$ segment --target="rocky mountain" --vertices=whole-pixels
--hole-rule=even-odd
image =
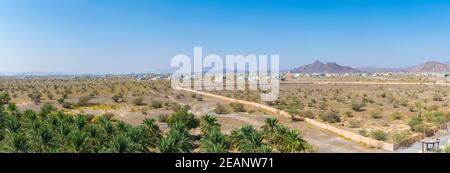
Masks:
[[[421,73],[426,72],[441,73],[450,72],[450,65],[435,61],[429,61],[425,63],[417,66],[416,66],[405,68],[405,71],[412,72]]]
[[[361,72],[360,70],[352,68],[353,67],[343,66],[339,65],[335,63],[323,63],[319,61],[316,61],[311,64],[301,66],[292,70],[292,72],[297,73],[354,73]]]

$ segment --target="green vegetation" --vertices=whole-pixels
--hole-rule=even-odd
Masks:
[[[133,105],[136,106],[144,106],[145,105],[144,100],[142,97],[137,97],[139,98],[135,98],[132,102]]]
[[[245,112],[246,110],[244,104],[240,103],[231,103],[229,104],[232,109],[236,112]]]
[[[390,117],[392,120],[399,120],[403,119],[403,115],[399,112],[395,112],[391,114]]]
[[[0,93],[0,105],[4,105],[8,103],[9,103],[10,99],[11,100],[8,94],[9,93],[1,92]]]
[[[167,117],[166,121],[169,129],[166,133],[162,132],[154,119],[145,119],[139,126],[132,126],[118,120],[114,119],[114,114],[108,113],[102,116],[98,116],[79,114],[75,115],[59,111],[49,103],[42,104],[39,112],[27,110],[21,113],[13,103],[4,102],[8,104],[0,106],[0,152],[15,153],[132,153],[147,153],[151,152],[172,153],[179,153],[202,152],[209,153],[244,152],[312,152],[312,147],[301,138],[299,132],[278,124],[278,120],[274,118],[269,118],[261,131],[251,126],[245,126],[232,132],[231,136],[224,135],[220,130],[220,126],[215,116],[205,115],[200,120],[188,111],[189,107],[181,107],[178,111]],[[190,131],[200,127],[201,133],[197,138]]]
[[[365,104],[361,102],[357,102],[355,101],[351,103],[351,106],[352,110],[357,111],[355,112],[359,112],[364,111],[363,106],[364,108]]]
[[[214,110],[215,113],[218,114],[225,114],[229,113],[225,106],[221,104],[217,103],[216,108]]]
[[[53,153],[58,152],[78,153],[101,152],[125,153],[146,152],[152,152],[151,148],[156,145],[160,134],[159,129],[152,120],[146,120],[139,126],[133,127],[120,121],[109,120],[105,117],[96,117],[82,114],[76,115],[66,114],[62,112],[58,111],[49,104],[44,106],[39,113],[29,110],[22,112],[16,110],[12,113],[13,110],[1,111],[1,126],[0,152],[27,153]]]
[[[340,117],[339,112],[335,111],[328,111],[330,112],[323,113],[319,115],[319,118],[324,121],[330,123],[334,123],[341,122],[341,118]]]
[[[82,107],[88,106],[90,105],[89,101],[93,98],[90,96],[85,96],[81,97],[78,99],[77,106]]]
[[[383,131],[379,130],[376,130],[371,132],[371,137],[377,140],[386,141],[388,138],[388,134]]]
[[[401,131],[399,132],[393,132],[395,133],[391,134],[391,138],[394,143],[404,145],[402,146],[406,145],[403,143],[408,139],[409,139],[411,135],[410,134],[408,131]]]
[[[112,96],[112,100],[117,103],[123,101],[123,94],[121,93],[117,94]]]
[[[163,106],[163,104],[159,101],[153,100],[151,103],[152,108],[157,109],[164,107]]]

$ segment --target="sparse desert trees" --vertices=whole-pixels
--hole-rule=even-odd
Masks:
[[[36,105],[40,103],[42,95],[40,92],[34,91],[34,92],[28,95],[29,97]]]

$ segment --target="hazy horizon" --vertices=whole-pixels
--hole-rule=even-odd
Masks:
[[[90,74],[106,74],[139,73],[170,69],[170,59],[177,54],[185,54],[192,56],[194,46],[202,46],[205,54],[280,54],[280,69],[290,69],[319,60],[323,62],[335,62],[341,65],[361,68],[366,67],[399,68],[417,65],[431,60],[446,63],[450,62],[450,2],[436,0],[424,1],[383,1],[355,1],[351,0],[337,1],[330,0],[308,1],[274,1],[265,0],[227,1],[223,0],[207,1],[156,0],[152,1],[134,0],[129,1],[111,0],[45,0],[37,2],[29,0],[1,0],[0,5],[0,73],[41,72],[53,72]]]

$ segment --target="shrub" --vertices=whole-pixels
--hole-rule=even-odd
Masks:
[[[162,108],[163,104],[159,101],[153,100],[151,104],[152,106],[152,108],[157,109]]]
[[[320,114],[319,118],[326,122],[330,123],[334,123],[341,122],[341,118],[340,117],[339,112],[335,111],[331,111],[324,113]]]
[[[423,121],[419,116],[411,118],[408,122],[409,127],[410,126],[412,131],[423,132],[425,128],[425,124],[424,126]]]
[[[137,97],[139,98],[135,98],[132,102],[133,105],[136,106],[141,106],[145,105],[144,100],[142,97]]]
[[[394,101],[396,102],[393,102],[393,108],[399,108],[400,107],[400,103],[398,101]]]
[[[346,116],[352,118],[350,117],[354,117],[353,112],[349,111],[348,111],[344,113]]]
[[[351,106],[352,110],[357,111],[355,112],[359,112],[364,111],[363,107],[365,106],[362,102],[358,102],[354,101],[355,102],[352,102]]]
[[[382,118],[381,112],[379,110],[375,110],[371,112],[370,113],[371,117],[376,119],[381,118]]]
[[[85,106],[89,106],[89,104],[90,106],[89,101],[93,98],[89,96],[84,96],[82,97],[81,97],[78,99],[77,106],[81,106],[81,107]]]
[[[362,129],[358,131],[361,136],[368,137],[369,136],[367,130],[366,129]]]
[[[372,131],[371,134],[372,138],[376,139],[377,140],[386,141],[388,138],[388,134],[383,131],[379,130],[374,130],[376,131]]]
[[[428,112],[424,113],[424,116],[427,121],[431,122],[436,125],[440,125],[450,121],[450,113],[446,113],[439,111],[430,111],[432,112]]]
[[[395,112],[391,114],[390,117],[392,120],[399,120],[403,119],[403,117],[401,113],[399,112]]]
[[[167,122],[170,127],[174,127],[177,126],[177,123],[181,123],[187,127],[189,129],[187,130],[195,128],[199,126],[200,122],[192,113],[188,112],[188,109],[184,108],[183,108],[179,111],[174,113],[170,116],[168,117]]]
[[[167,122],[167,120],[169,116],[166,114],[160,114],[158,117],[158,121],[161,122]]]
[[[359,121],[354,120],[350,120],[349,123],[349,127],[352,128],[357,128],[361,127],[361,122]]]
[[[410,135],[408,131],[401,131],[399,132],[395,132],[391,134],[391,138],[393,142],[397,144],[401,144],[403,147],[403,144],[406,140],[410,138]]]
[[[32,101],[36,104],[39,104],[41,100],[42,94],[38,92],[34,92],[28,95]]]
[[[245,112],[246,110],[244,104],[240,103],[231,103],[229,104],[232,109],[236,112]]]
[[[313,112],[309,110],[307,111],[303,111],[298,114],[303,117],[312,119],[316,117],[315,116]]]
[[[214,110],[215,113],[218,114],[225,114],[229,113],[225,106],[218,103],[217,102],[216,108]]]
[[[298,115],[294,114],[290,114],[292,122],[293,121],[303,121],[304,119],[304,118]]]
[[[433,101],[443,101],[443,96],[439,94],[435,94],[434,96],[433,94]]]
[[[298,109],[294,108],[290,108],[286,111],[291,115],[296,115],[294,116],[300,115],[300,111]]]
[[[74,108],[74,104],[69,102],[63,102],[62,105],[63,108],[69,109],[73,109]]]
[[[113,96],[112,95],[112,100],[117,103],[118,102],[122,101],[123,99],[123,98],[122,94],[117,94]]]
[[[327,102],[323,101],[321,103],[320,101],[319,108],[319,109],[323,110],[327,110],[327,106],[328,106]]]
[[[54,98],[55,97],[51,94],[48,94],[47,97],[49,100],[53,100]]]
[[[63,104],[65,101],[65,99],[63,98],[61,98],[56,101],[60,104]]]
[[[438,111],[440,108],[440,106],[434,104],[434,105],[429,106],[427,109],[430,111]]]

